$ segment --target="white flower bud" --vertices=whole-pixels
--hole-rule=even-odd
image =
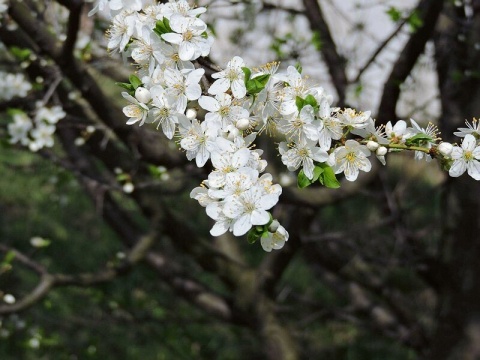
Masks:
[[[149,102],[151,99],[152,98],[151,95],[150,91],[143,87],[138,87],[135,92],[135,98],[140,102],[145,104]]]
[[[15,297],[13,295],[9,294],[5,294],[3,297],[3,301],[8,304],[14,304],[16,301]]]
[[[237,120],[235,127],[236,125],[236,128],[243,131],[244,130],[248,129],[250,125],[250,123],[249,119],[245,118],[244,118]]]
[[[369,141],[368,141],[366,145],[369,150],[371,151],[375,151],[379,148],[379,144],[376,142],[371,140]]]
[[[444,156],[448,156],[452,153],[453,149],[453,145],[450,143],[447,142],[443,142],[439,144],[437,150]]]
[[[272,233],[276,232],[278,228],[280,225],[278,221],[277,220],[273,220],[268,229],[268,231]]]
[[[386,147],[382,146],[380,146],[376,151],[376,155],[379,156],[383,156],[387,154],[388,150]]]
[[[134,190],[134,185],[132,183],[128,182],[123,185],[123,189],[124,193],[127,193],[128,194],[133,192]]]
[[[34,247],[39,248],[46,247],[50,245],[50,241],[47,239],[46,239],[36,236],[37,237],[32,237],[30,240],[30,244]]]
[[[197,115],[197,111],[195,109],[191,108],[190,108],[186,110],[186,114],[185,114],[188,119],[191,120],[195,119]]]
[[[74,144],[77,146],[81,146],[85,144],[85,139],[81,137],[79,137],[74,140]]]

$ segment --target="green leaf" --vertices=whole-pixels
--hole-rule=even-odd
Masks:
[[[162,168],[154,165],[149,165],[148,168],[150,174],[155,177],[159,177],[166,171]]]
[[[16,115],[23,115],[21,114],[25,115],[25,112],[19,109],[15,108],[8,108],[7,110],[7,114],[12,117]]]
[[[319,178],[324,171],[324,169],[320,166],[315,166],[313,173],[313,176],[312,183],[318,180],[319,180]]]
[[[136,76],[132,74],[131,76],[130,74],[129,80],[131,84],[135,90],[142,85],[142,83],[140,79]]]
[[[295,66],[295,67],[300,74],[301,74],[303,69],[300,63],[297,63]]]
[[[321,35],[319,31],[314,31],[312,35],[311,42],[314,47],[317,50],[315,51],[319,51],[321,50],[323,46],[323,42],[321,38]]]
[[[429,142],[433,141],[432,137],[429,136],[423,133],[420,133],[410,138],[405,141],[405,145],[410,146],[420,145],[423,142]]]
[[[25,48],[21,48],[16,46],[13,46],[9,48],[9,50],[15,57],[21,61],[25,61],[26,60],[30,57],[31,53],[31,50]]]
[[[340,187],[340,183],[337,179],[333,170],[329,165],[325,163],[322,163],[318,165],[323,169],[323,171],[320,175],[319,180],[320,183],[328,188],[338,188]]]
[[[413,11],[409,17],[408,16],[407,22],[410,27],[410,29],[412,32],[416,32],[422,25],[423,27],[423,21],[419,15],[418,11],[416,10],[414,11]]]
[[[304,173],[303,169],[299,171],[297,178],[297,186],[300,188],[304,188],[312,184],[312,180],[308,179],[308,178]]]
[[[258,76],[247,81],[246,82],[246,87],[248,94],[253,95],[257,94],[262,91],[265,87],[267,83],[270,76],[270,74],[264,74],[259,76]]]
[[[2,262],[2,265],[6,265],[11,264],[13,260],[14,260],[16,256],[14,251],[11,250],[6,253],[4,258]]]
[[[152,30],[160,36],[163,34],[173,32],[169,24],[169,20],[166,18],[161,19],[163,20],[158,20],[154,29]]]
[[[296,105],[298,109],[298,111],[302,111],[300,110],[304,107],[305,103],[305,100],[298,96],[296,98]]]
[[[251,76],[251,71],[250,69],[246,67],[242,67],[242,71],[244,72],[245,76],[245,84],[250,80]]]
[[[307,105],[311,105],[314,109],[318,108],[318,104],[314,96],[310,94],[305,98],[304,102],[304,106]]]
[[[116,82],[115,85],[119,86],[125,89],[130,93],[134,92],[135,89],[134,89],[133,85],[129,84],[131,83],[126,83]]]
[[[261,236],[259,236],[254,229],[252,229],[250,230],[247,235],[247,240],[250,244],[254,244]]]
[[[388,14],[390,18],[393,22],[397,22],[402,18],[402,14],[400,10],[392,6],[386,12],[387,16]]]
[[[354,94],[355,92],[355,97],[359,98],[363,90],[363,85],[360,83],[358,83],[355,87]]]

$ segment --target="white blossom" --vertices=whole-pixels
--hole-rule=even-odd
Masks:
[[[470,134],[466,134],[462,142],[461,147],[457,146],[454,147],[451,154],[451,158],[454,160],[451,166],[449,171],[449,175],[453,177],[458,177],[462,175],[466,170],[470,176],[476,180],[480,180],[480,146],[477,146],[476,140],[474,136]]]
[[[206,31],[207,27],[203,21],[197,18],[187,17],[177,14],[173,14],[170,19],[170,26],[174,33],[170,33],[162,34],[162,38],[169,43],[179,45],[179,51],[178,53],[181,60],[186,61],[194,60],[201,56],[205,56],[209,55],[211,42],[201,35]]]
[[[284,247],[286,241],[288,241],[289,235],[285,228],[283,226],[279,225],[275,232],[268,232],[268,236],[260,238],[261,245],[264,251],[270,252],[273,250],[278,250]]]
[[[292,141],[301,141],[307,138],[311,140],[318,141],[319,131],[323,126],[322,122],[315,119],[314,114],[313,107],[310,105],[305,105],[299,113],[297,112],[290,115],[279,123],[279,129]]]
[[[213,74],[211,78],[217,79],[210,87],[208,91],[210,94],[215,95],[222,93],[225,93],[229,89],[231,89],[232,93],[235,98],[239,99],[243,98],[246,94],[245,75],[242,69],[245,65],[244,60],[240,57],[236,56],[228,62],[226,69],[220,72]]]
[[[225,129],[230,125],[235,124],[239,120],[244,118],[248,118],[249,114],[247,110],[240,106],[232,104],[232,98],[229,94],[219,93],[214,98],[207,96],[201,96],[199,99],[199,104],[201,107],[209,112],[206,114],[205,119],[208,120],[220,121],[222,123],[222,127]]]
[[[371,170],[371,164],[367,156],[370,156],[370,152],[366,146],[360,144],[354,140],[347,140],[345,146],[337,147],[330,156],[330,162],[332,163],[335,174],[344,172],[345,176],[348,181],[355,181],[357,178],[360,170],[367,172]]]
[[[238,236],[243,235],[249,231],[253,225],[262,225],[267,224],[270,220],[270,214],[266,211],[273,207],[278,201],[278,196],[274,194],[264,194],[260,187],[254,186],[237,196],[233,196],[224,204],[223,213],[232,220],[233,235]]]
[[[288,170],[293,171],[297,170],[301,165],[305,175],[308,179],[313,179],[313,173],[315,166],[314,161],[321,163],[327,161],[329,157],[326,151],[314,146],[317,144],[313,141],[304,139],[289,148],[285,142],[281,143],[279,147],[280,154],[282,155],[282,162],[287,166]]]
[[[180,121],[180,131],[181,137],[180,146],[186,150],[186,155],[188,160],[196,159],[196,163],[198,167],[203,167],[210,157],[211,152],[216,148],[215,143],[220,127],[220,123],[210,122],[205,121],[201,123],[196,119],[190,120],[186,118],[182,118]]]
[[[148,106],[140,102],[126,92],[122,92],[122,96],[132,104],[123,107],[123,112],[126,116],[130,118],[127,122],[127,125],[132,125],[140,121],[140,127],[144,124],[148,114],[149,109]]]
[[[454,132],[454,136],[455,135],[459,137],[464,137],[468,134],[472,134],[478,138],[480,137],[480,123],[478,119],[474,118],[471,124],[467,121],[465,121],[465,123],[467,127],[465,128],[458,128],[459,132]]]

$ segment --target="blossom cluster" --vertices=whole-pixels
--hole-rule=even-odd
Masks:
[[[10,111],[14,121],[8,125],[8,131],[10,138],[10,143],[14,144],[18,143],[24,146],[28,146],[30,150],[35,152],[45,147],[52,147],[54,144],[54,140],[53,135],[56,129],[56,124],[60,119],[64,118],[66,114],[60,106],[46,107],[39,103],[38,102],[33,118],[30,117],[22,111],[16,110]]]
[[[290,66],[284,71],[279,71],[279,63],[270,63],[259,68],[249,68],[241,57],[235,56],[226,65],[225,69],[213,74],[214,81],[209,87],[202,68],[196,68],[194,63],[199,57],[208,55],[213,41],[200,17],[207,10],[203,7],[193,8],[184,0],[172,0],[165,4],[150,5],[139,11],[136,1],[111,0],[99,2],[118,12],[109,31],[109,49],[131,57],[138,66],[138,74],[130,76],[130,83],[120,84],[127,90],[121,94],[130,104],[122,108],[129,125],[151,123],[161,130],[168,139],[176,138],[189,160],[195,160],[197,166],[202,167],[210,160],[213,170],[206,180],[191,192],[191,197],[197,200],[215,222],[210,234],[218,236],[230,230],[236,236],[247,234],[250,242],[259,240],[265,251],[282,248],[290,235],[268,211],[278,202],[282,189],[265,170],[268,163],[262,158],[263,151],[255,148],[254,141],[259,134],[266,133],[281,138],[278,148],[283,164],[291,171],[298,171],[298,186],[304,187],[316,182],[333,189],[340,186],[337,176],[343,175],[347,181],[355,181],[361,171],[368,172],[373,167],[369,157],[373,154],[385,166],[387,153],[394,151],[415,151],[415,158],[429,161],[433,158],[440,160],[451,176],[459,176],[466,171],[475,179],[480,180],[480,165],[479,128],[476,121],[454,134],[464,138],[460,146],[440,141],[438,129],[430,123],[425,129],[410,119],[410,126],[403,120],[377,127],[369,111],[362,112],[349,108],[340,109],[332,106],[333,97],[302,75],[300,68]]]
[[[25,97],[32,88],[31,83],[27,80],[23,74],[19,73],[9,73],[0,71],[0,101],[6,101],[10,100],[15,97]],[[0,10],[1,8],[1,2],[0,4]]]

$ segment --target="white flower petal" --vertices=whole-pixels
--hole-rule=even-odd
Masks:
[[[236,236],[241,236],[245,234],[251,229],[252,225],[250,221],[250,215],[248,214],[244,214],[234,222],[233,227],[233,234]]]

